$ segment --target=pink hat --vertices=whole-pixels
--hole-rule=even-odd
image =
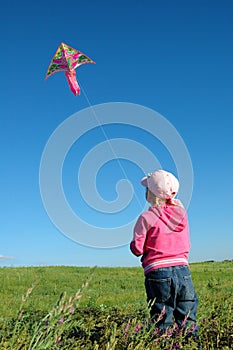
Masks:
[[[175,197],[178,191],[179,187],[179,183],[176,177],[172,174],[166,171],[162,170],[159,170],[152,173],[145,177],[141,179],[141,184],[146,187],[156,196],[162,199],[170,199]]]

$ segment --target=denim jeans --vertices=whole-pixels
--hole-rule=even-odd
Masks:
[[[188,266],[183,265],[181,266],[176,266],[156,269],[148,273],[145,277],[145,286],[147,295],[147,299],[152,319],[158,320],[157,326],[162,329],[172,326],[175,321],[179,327],[183,327],[185,321],[187,326],[195,326],[196,322],[196,315],[198,303],[198,299],[194,289],[190,271]],[[197,329],[193,332],[198,332]]]

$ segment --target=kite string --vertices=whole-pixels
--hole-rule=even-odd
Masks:
[[[79,85],[81,86],[81,90],[83,93],[86,99],[88,104],[91,109],[94,116],[104,136],[107,143],[108,143],[109,147],[113,154],[114,158],[115,159],[116,159],[119,166],[122,171],[124,176],[126,179],[126,180],[130,182],[125,170],[118,157],[113,147],[112,146],[111,142],[106,133],[103,127],[103,126],[99,120],[94,108],[89,99],[82,84],[80,84],[80,78],[79,81]],[[142,210],[144,209],[135,191],[134,190],[134,194],[137,201]]]

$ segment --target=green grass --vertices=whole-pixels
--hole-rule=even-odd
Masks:
[[[77,291],[92,272],[93,268],[72,267],[39,267],[17,268],[4,268],[0,269],[0,278],[2,282],[2,287],[0,291],[1,305],[0,304],[1,318],[13,317],[16,313],[20,305],[22,296],[25,292],[32,284],[36,284],[31,297],[27,304],[32,311],[39,310],[46,312],[54,305],[61,293],[65,291],[69,295],[73,295]],[[109,306],[115,306],[124,308],[125,306],[134,307],[137,305],[145,305],[144,279],[142,268],[95,268],[91,281],[80,302],[80,306],[98,306],[102,305]]]
[[[144,284],[143,270],[139,268],[95,268],[67,267],[54,267],[0,268],[1,285],[0,296],[0,349],[11,349],[15,350],[24,349],[52,350],[63,349],[83,349],[87,350],[104,349],[118,350],[129,349],[194,349],[198,347],[195,341],[186,341],[183,334],[176,333],[175,337],[157,334],[153,340],[153,330],[150,326]],[[190,264],[193,280],[199,299],[198,320],[203,348],[208,350],[219,349],[233,349],[233,317],[232,310],[233,284],[232,280],[233,266],[233,260],[222,262],[211,262]]]

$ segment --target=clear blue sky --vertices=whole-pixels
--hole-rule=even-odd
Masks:
[[[89,233],[77,230],[79,244],[59,230],[46,212],[40,193],[39,172],[43,150],[53,132],[72,115],[88,108],[96,122],[100,122],[97,105],[119,102],[139,105],[157,112],[177,131],[187,148],[193,166],[193,186],[191,199],[188,209],[192,245],[190,255],[190,261],[219,260],[232,259],[233,235],[232,223],[233,169],[232,160],[233,98],[233,22],[233,2],[229,0],[168,1],[164,0],[72,1],[25,1],[10,0],[2,2],[0,16],[1,50],[1,140],[1,203],[0,266],[52,265],[103,266],[139,266],[139,260],[130,253],[128,244],[113,248],[102,249],[81,244]],[[140,180],[144,173],[152,171],[154,163],[141,170],[137,163],[137,145],[146,146],[162,167],[177,174],[177,162],[167,150],[166,145],[141,128],[119,122],[115,116],[112,124],[96,127],[75,141],[67,154],[62,171],[63,186],[67,201],[76,215],[93,227],[109,228],[109,236],[116,235],[118,226],[134,222],[145,204],[144,191],[140,186]],[[57,73],[45,81],[45,75],[52,57],[61,41],[78,49],[93,59],[97,65],[85,65],[77,69],[77,75],[81,88],[81,95],[76,97],[70,91],[63,73]],[[86,204],[79,191],[96,188],[104,201],[113,201],[117,198],[116,183],[124,178],[131,182],[132,200],[127,207],[113,213],[99,212]],[[95,173],[92,166],[85,168],[80,189],[77,180],[81,162],[96,145],[99,156],[106,155],[108,146],[114,156]],[[128,143],[132,154],[118,155],[117,146],[109,139],[120,139],[137,141],[137,144]],[[89,120],[80,116],[80,129],[85,128]],[[104,150],[98,149],[98,144],[104,143]],[[53,157],[59,157],[60,147]],[[168,128],[164,132],[172,137]],[[134,121],[141,124],[142,118]],[[145,124],[148,120],[145,112]],[[54,201],[55,210],[58,204]],[[186,180],[185,175],[181,187]]]

